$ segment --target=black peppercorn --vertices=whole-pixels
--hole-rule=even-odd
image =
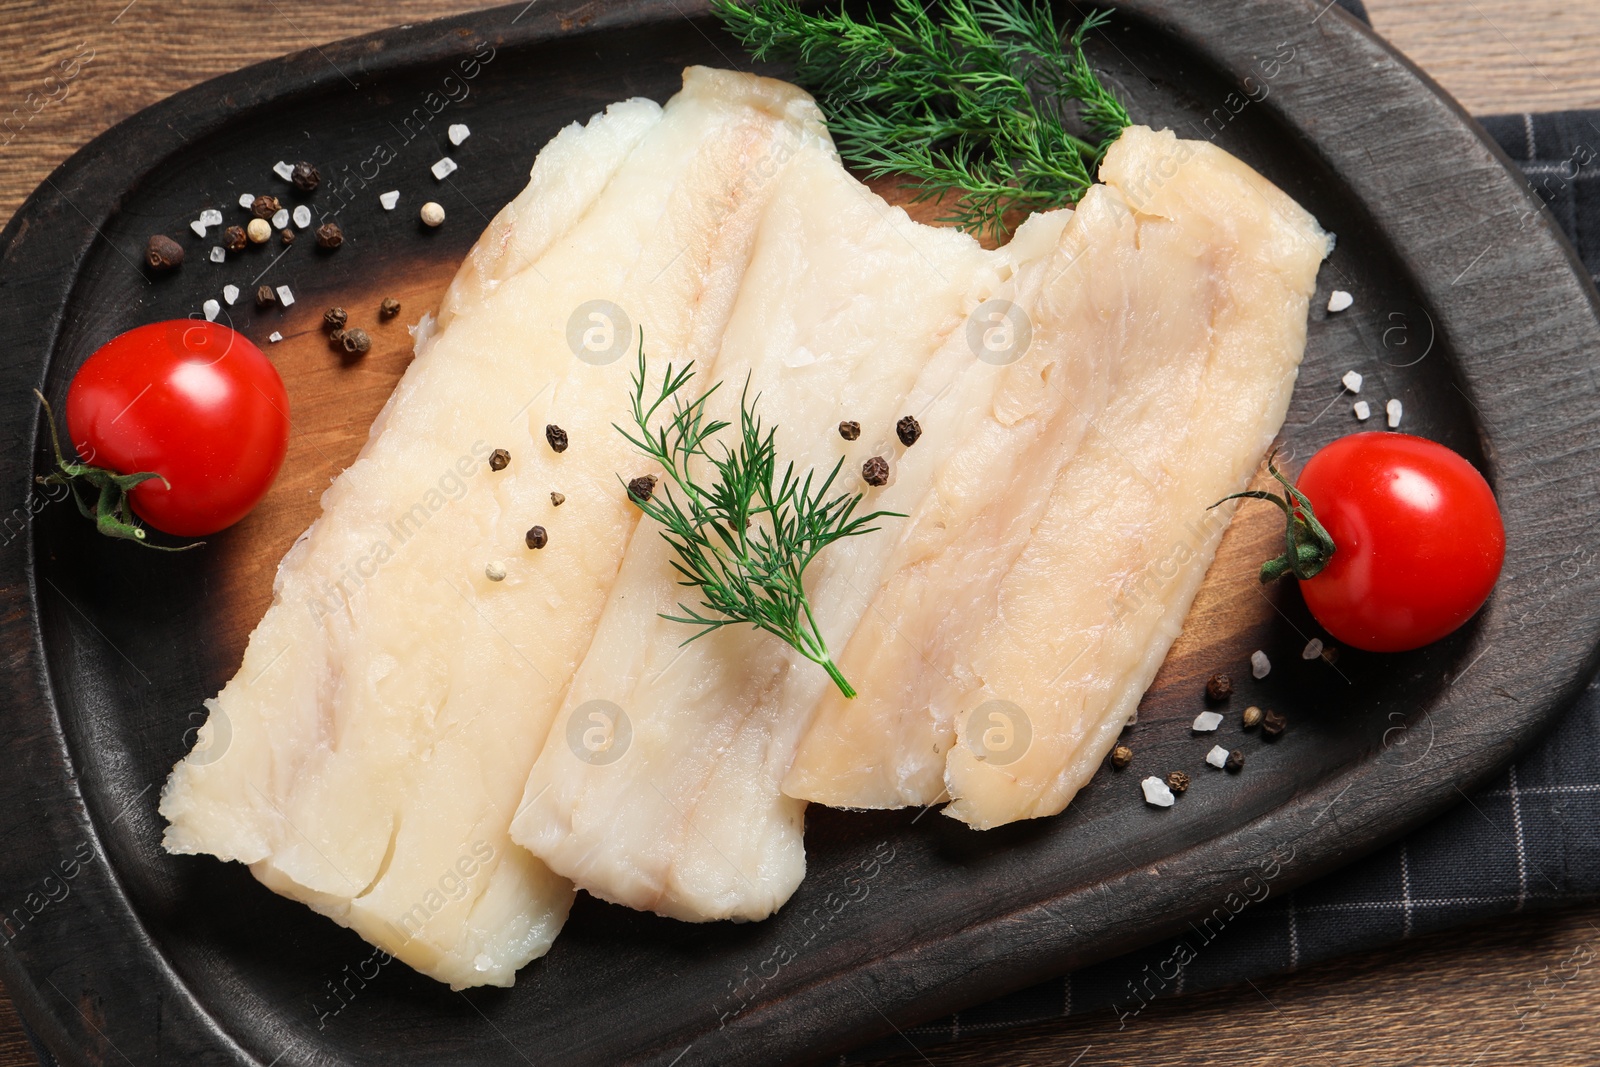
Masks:
[[[889,476],[889,467],[887,462],[883,457],[875,456],[865,461],[862,467],[862,478],[871,486],[880,487],[887,483]]]
[[[920,424],[913,416],[907,415],[898,420],[896,427],[897,436],[904,446],[909,447],[915,444],[922,434]]]
[[[1110,755],[1110,762],[1112,767],[1118,770],[1124,769],[1130,765],[1133,754],[1131,748],[1125,745],[1118,744],[1113,749]]]
[[[853,421],[841,421],[838,428],[839,433],[842,438],[848,441],[854,441],[859,438],[861,428],[859,422]]]
[[[650,475],[635,477],[627,483],[629,498],[637,503],[647,502],[651,497],[657,479]]]
[[[1173,792],[1180,794],[1186,792],[1190,784],[1190,778],[1186,773],[1179,771],[1173,771],[1166,777],[1166,783]]]
[[[344,329],[336,328],[329,332],[328,338],[331,346],[338,348],[342,348],[345,333]]]
[[[252,203],[251,212],[254,217],[266,220],[270,220],[281,208],[280,201],[274,196],[269,194],[255,197]]]
[[[256,292],[256,299],[258,306],[265,307],[270,306],[276,302],[276,295],[273,289],[270,285],[260,285]]]
[[[1264,714],[1262,722],[1262,731],[1265,737],[1275,738],[1283,734],[1287,725],[1286,717],[1282,713],[1275,710],[1267,710]]]
[[[244,249],[249,241],[245,230],[242,226],[231,225],[226,227],[223,233],[224,246],[231,251],[236,251]]]
[[[1233,692],[1233,684],[1230,677],[1225,674],[1218,673],[1210,677],[1207,682],[1205,688],[1207,699],[1212,702],[1222,702],[1228,700]]]
[[[554,424],[548,424],[545,429],[545,435],[548,443],[552,450],[558,453],[564,452],[568,447],[569,442],[567,433],[560,427]]]
[[[392,297],[387,297],[382,300],[379,308],[380,316],[386,318],[390,318],[398,314],[401,309],[401,305],[399,301]]]
[[[364,355],[369,351],[371,344],[369,335],[363,330],[359,328],[353,328],[343,331],[341,343],[346,353],[353,355]]]
[[[544,527],[536,525],[529,529],[525,537],[525,542],[528,548],[537,550],[545,547],[548,542],[548,535]]]
[[[506,449],[500,448],[496,448],[492,453],[488,461],[491,471],[499,471],[505,469],[509,464],[511,460],[510,454]]]
[[[347,324],[348,314],[342,307],[334,306],[325,311],[323,318],[324,327],[330,330],[341,329]]]
[[[330,250],[338,248],[343,242],[343,236],[341,228],[335,222],[327,222],[317,228],[315,234],[319,248]]]
[[[1225,769],[1231,773],[1240,773],[1244,764],[1244,755],[1241,750],[1232,750],[1229,754],[1225,763]]]
[[[291,173],[291,182],[298,189],[305,192],[314,191],[320,184],[320,174],[316,166],[306,161],[300,161],[295,164]]]
[[[146,261],[152,269],[164,271],[176,268],[182,264],[184,257],[184,251],[181,245],[166,235],[156,234],[149,238],[146,251]]]
[[[286,246],[293,244],[296,238],[295,231],[289,228],[286,228],[281,231],[281,243]]]

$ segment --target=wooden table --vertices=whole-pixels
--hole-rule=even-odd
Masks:
[[[1594,1061],[1600,1040],[1600,905],[1502,920],[1308,968],[1292,976],[1157,1004],[1121,1032],[1110,1015],[1091,1015],[969,1039],[954,1048],[908,1049],[893,1065],[1160,1065],[1215,1062],[1247,1067],[1291,1063],[1414,1064],[1567,1064]],[[0,149],[0,212],[9,217],[48,172],[97,133],[139,109],[200,80],[265,58],[392,25],[481,7],[477,0],[399,0],[341,8],[316,0],[263,0],[215,6],[202,0],[99,0],[61,5],[0,0],[0,38],[11,61],[0,67],[0,111],[23,104],[63,58],[93,54],[64,97],[46,105]],[[1367,0],[1376,26],[1475,114],[1600,106],[1600,8],[1570,0]],[[0,1067],[34,1067],[35,1061],[4,992],[0,989]],[[1534,1002],[1541,1010],[1523,1020],[1522,1012]]]

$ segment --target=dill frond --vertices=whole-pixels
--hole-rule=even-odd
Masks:
[[[789,62],[795,80],[814,94],[829,121],[842,157],[870,177],[903,176],[917,191],[914,202],[959,193],[947,221],[971,232],[1006,233],[1004,215],[1015,209],[1037,210],[1074,204],[1087,191],[1106,149],[1132,121],[1125,107],[1101,81],[1083,52],[1086,35],[1107,23],[1108,13],[1090,13],[1069,36],[1056,23],[1047,0],[935,0],[926,7],[915,0],[890,0],[885,16],[805,12],[790,0],[713,0],[713,11],[756,59]],[[1068,128],[1073,117],[1089,137],[1080,137]]]

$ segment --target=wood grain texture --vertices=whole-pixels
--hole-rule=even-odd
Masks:
[[[1405,1063],[1428,1047],[1430,1061],[1467,1063],[1487,1049],[1480,1062],[1565,1062],[1600,1043],[1600,985],[1589,970],[1562,988],[1530,1026],[1519,1029],[1515,1006],[1528,988],[1579,948],[1600,948],[1600,908],[1512,920],[1315,968],[1287,979],[1154,1008],[1120,1035],[1113,1020],[1089,1018],[984,1038],[928,1053],[936,1063],[1067,1063],[1089,1046],[1080,1063],[1170,1064],[1212,1059],[1234,1063],[1330,1062]],[[76,6],[0,4],[0,25],[14,61],[0,71],[0,116],[22,109],[0,138],[0,203],[6,215],[66,156],[112,123],[190,84],[260,59],[400,22],[467,11],[478,4],[408,1],[350,10],[290,0],[216,7],[191,0],[163,4],[115,1]],[[1468,4],[1430,0],[1372,2],[1375,22],[1474,111],[1600,105],[1600,12],[1553,0]],[[33,1063],[6,1002],[0,1002],[0,1067]],[[87,48],[94,55],[69,82],[46,81]],[[925,1062],[911,1053],[903,1062]]]

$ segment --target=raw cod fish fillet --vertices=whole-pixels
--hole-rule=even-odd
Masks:
[[[1035,346],[1010,370],[1039,375],[1047,384],[1026,419],[1064,420],[1074,428],[1026,456],[995,454],[985,441],[974,441],[907,533],[921,544],[881,585],[843,654],[840,666],[868,683],[853,703],[826,692],[783,785],[788,795],[838,806],[891,807],[951,801],[944,813],[980,828],[1060,812],[1093,773],[1148,687],[1179,630],[1233,509],[1207,506],[1244,487],[1282,423],[1305,344],[1308,303],[1331,239],[1301,207],[1245,165],[1213,146],[1134,126],[1108,152],[1097,185],[1082,200],[1060,250],[1060,271],[1031,307]],[[1071,368],[1089,352],[1097,366]]]
[[[760,389],[760,413],[779,426],[779,455],[826,471],[841,454],[853,474],[867,455],[890,456],[893,479],[867,505],[908,514],[826,550],[807,577],[824,635],[861,695],[847,701],[818,669],[768,635],[730,626],[679,649],[687,629],[659,618],[684,597],[659,536],[634,538],[592,644],[530,777],[512,837],[581,887],[609,900],[683,919],[762,918],[782,904],[804,875],[801,799],[862,808],[954,801],[946,812],[980,828],[1060,811],[1104,755],[1174,640],[1230,512],[1205,506],[1243,486],[1281,424],[1304,346],[1307,305],[1329,241],[1310,216],[1258,175],[1216,148],[1137,128],[1125,132],[1078,210],[1034,216],[1005,249],[991,253],[911,223],[882,205],[825,155],[797,160],[768,209],[717,363],[717,376]],[[620,756],[597,761],[575,739],[593,707],[624,715],[632,732]],[[909,449],[888,436],[897,416],[916,413],[925,434]],[[842,443],[832,428],[846,418],[863,424],[861,442]],[[974,711],[978,738],[1000,748],[965,745]]]
[[[725,627],[684,646],[690,629],[664,619],[688,593],[675,582],[668,544],[651,528],[632,542],[597,632],[531,776],[512,836],[558,871],[604,899],[682,919],[763,918],[787,900],[804,875],[803,803],[783,794],[779,786],[812,709],[830,679],[778,639],[747,626]],[[826,473],[843,457],[839,492],[859,489],[861,463],[874,454],[894,458],[892,482],[873,496],[872,509],[908,511],[927,493],[933,469],[957,439],[944,431],[993,386],[995,369],[975,359],[964,329],[969,311],[985,298],[1015,296],[1018,270],[1036,269],[1053,248],[1070,213],[1034,216],[1003,251],[985,251],[970,235],[916,224],[850,177],[825,144],[795,157],[767,209],[714,369],[724,384],[711,398],[710,413],[735,422],[745,381],[764,424],[775,426],[780,462]],[[832,544],[807,573],[820,626],[828,642],[843,642],[859,620],[867,591],[876,586],[901,519],[884,519],[884,530]],[[598,760],[579,742],[595,708],[609,718],[628,717],[627,747]],[[907,451],[894,438],[896,420],[915,411],[941,429]],[[864,427],[859,441],[843,441],[837,427],[848,418]]]
[[[173,770],[161,797],[166,849],[244,862],[264,884],[340,922],[410,966],[452,986],[511,985],[516,969],[547,950],[571,906],[572,885],[511,841],[507,831],[552,717],[592,637],[638,517],[615,480],[638,462],[611,424],[624,409],[635,323],[647,323],[653,353],[712,370],[763,212],[790,157],[827,137],[813,102],[796,88],[772,81],[693,67],[667,107],[633,99],[561,132],[539,155],[526,190],[493,220],[452,283],[435,326],[420,330],[415,359],[377,420],[358,458],[323,495],[323,513],[281,562],[270,609],[251,636],[240,671],[212,701],[194,751]],[[523,534],[536,522],[553,531],[543,553],[526,549]],[[559,455],[544,441],[547,423],[565,428],[571,446]],[[511,452],[509,468],[492,472],[485,460],[496,447]],[[502,563],[506,578],[491,583],[485,568]],[[566,494],[557,518],[550,492]]]

